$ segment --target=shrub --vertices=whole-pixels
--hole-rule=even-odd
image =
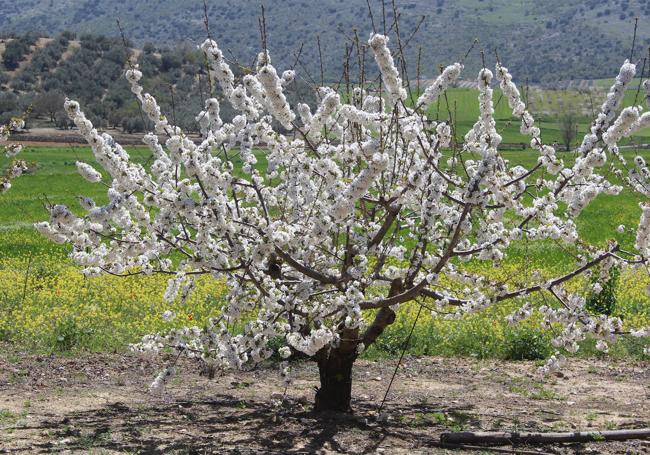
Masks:
[[[50,345],[57,351],[63,352],[72,350],[76,348],[80,348],[84,346],[84,340],[88,338],[92,335],[92,329],[80,327],[76,320],[71,316],[67,316],[55,324],[53,332],[53,341]]]
[[[535,329],[526,328],[522,328],[506,333],[503,356],[504,360],[539,360],[548,358],[552,352],[552,348],[549,338],[540,331]]]
[[[621,271],[615,266],[610,272],[609,277],[602,286],[602,290],[598,293],[594,292],[589,295],[586,301],[586,309],[593,313],[607,315],[611,315],[615,312],[616,306],[616,290]],[[592,279],[592,283],[596,283],[598,280],[598,274],[595,273]]]

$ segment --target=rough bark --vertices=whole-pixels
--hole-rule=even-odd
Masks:
[[[393,323],[395,319],[395,313],[389,308],[382,308],[377,313],[373,322],[360,338],[358,329],[344,329],[341,333],[341,344],[336,348],[332,348],[319,352],[316,357],[318,363],[320,379],[320,387],[317,391],[315,401],[315,411],[328,411],[351,412],[352,367],[357,357],[357,347],[360,341],[366,348],[380,336],[387,326]],[[396,279],[390,285],[389,297],[402,291],[403,285],[401,279]]]
[[[315,411],[328,411],[351,412],[350,400],[351,402],[352,370],[353,364],[356,358],[356,353],[352,352],[342,352],[338,349],[329,351],[329,355],[323,357],[318,363],[320,378],[320,388],[317,390],[315,400]]]
[[[366,347],[371,345],[383,332],[387,326],[391,324],[395,321],[396,315],[394,311],[386,307],[380,309],[377,313],[373,322],[368,328],[365,333],[362,341]]]
[[[383,332],[386,328],[395,321],[396,316],[393,310],[388,307],[382,307],[377,313],[373,321],[364,334],[362,338],[362,342],[366,348],[372,344]],[[396,279],[392,281],[388,296],[389,298],[395,296],[403,291],[403,284],[401,279]]]

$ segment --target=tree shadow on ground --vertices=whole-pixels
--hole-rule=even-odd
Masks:
[[[427,448],[437,446],[439,433],[450,428],[435,418],[440,415],[464,415],[466,427],[477,425],[478,421],[468,414],[468,408],[446,409],[438,405],[389,403],[391,415],[402,417],[376,423],[373,416],[376,410],[376,403],[356,402],[354,414],[327,413],[315,415],[310,407],[289,399],[279,406],[267,401],[243,400],[219,394],[211,399],[183,400],[149,403],[131,406],[118,402],[96,409],[77,412],[42,421],[38,426],[24,427],[50,436],[50,441],[33,444],[28,451],[70,450],[75,453],[102,450],[133,453],[235,453],[240,454],[263,453],[314,453],[324,448],[334,452],[357,453],[373,453],[389,437],[405,441],[402,446]]]

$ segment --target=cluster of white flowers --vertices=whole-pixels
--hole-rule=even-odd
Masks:
[[[512,80],[512,76],[506,67],[497,62],[496,72],[496,76],[500,83],[500,87],[507,99],[510,107],[514,116],[520,118],[521,122],[520,133],[531,136],[531,140],[530,147],[540,152],[539,163],[547,168],[549,173],[556,174],[562,169],[563,163],[556,157],[554,148],[550,146],[543,144],[541,140],[541,131],[539,127],[534,126],[534,119],[531,113],[527,110],[520,93],[518,89]]]
[[[446,91],[449,86],[456,82],[460,75],[463,68],[463,65],[459,63],[454,63],[454,64],[447,66],[437,78],[425,90],[420,96],[417,101],[416,106],[426,108],[438,99],[438,97]]]
[[[162,317],[164,321],[169,322],[170,322],[175,319],[176,316],[174,312],[170,310],[166,310],[163,314]]]
[[[23,118],[11,118],[8,124],[0,126],[0,147],[4,146],[4,150],[7,157],[12,158],[22,151],[23,147],[21,144],[7,143],[11,134],[22,130],[25,126],[25,122]],[[4,177],[0,177],[0,194],[8,191],[11,187],[11,180],[19,176],[28,169],[27,164],[23,161],[18,160],[13,162],[5,172]]]
[[[323,328],[312,331],[309,337],[305,337],[298,333],[292,333],[287,336],[287,342],[295,349],[308,355],[315,355],[320,350],[332,342],[337,338],[336,335],[329,330]]]
[[[87,197],[79,200],[87,214],[79,217],[63,206],[52,206],[50,221],[36,225],[40,232],[58,243],[69,242],[73,259],[84,267],[85,274],[110,273],[116,275],[163,273],[170,276],[165,299],[186,299],[196,275],[225,277],[228,290],[220,317],[203,328],[191,327],[145,338],[135,349],[155,351],[168,347],[219,367],[239,368],[268,359],[273,353],[268,344],[279,336],[288,344],[278,352],[286,360],[294,350],[321,359],[337,351],[353,357],[368,347],[392,320],[385,314],[398,310],[403,303],[419,298],[434,299],[436,310],[453,319],[512,298],[523,303],[507,320],[515,323],[536,311],[525,298],[534,292],[553,292],[562,303],[540,309],[545,327],[562,326],[556,346],[572,352],[589,333],[599,341],[598,348],[606,351],[620,331],[620,320],[591,316],[584,308],[584,298],[561,292],[563,283],[600,265],[605,269],[626,261],[637,267],[647,266],[650,244],[650,207],[646,203],[637,233],[637,255],[628,261],[617,254],[617,244],[598,251],[579,241],[574,217],[599,194],[616,194],[622,189],[597,172],[620,140],[647,124],[649,116],[636,106],[615,117],[622,91],[635,67],[626,62],[600,114],[574,166],[566,167],[545,144],[508,70],[498,63],[494,74],[485,67],[478,73],[479,117],[465,138],[463,149],[451,155],[446,149],[454,144],[452,124],[427,120],[424,108],[442,94],[459,77],[462,64],[448,66],[411,109],[405,105],[406,90],[388,48],[388,37],[374,34],[369,42],[382,76],[381,85],[357,87],[344,97],[328,86],[317,89],[318,107],[298,104],[293,111],[283,91],[296,78],[292,70],[278,75],[267,52],[259,55],[256,72],[237,80],[214,40],[202,43],[214,93],[218,87],[237,115],[229,122],[222,121],[217,94],[210,95],[197,119],[203,135],[196,144],[166,118],[156,100],[140,86],[141,73],[134,64],[125,74],[155,132],[143,138],[153,155],[149,169],[132,162],[127,152],[108,135],[98,133],[74,101],[66,101],[65,110],[93,149],[96,161],[106,172],[104,176],[84,162],[76,165],[86,180],[109,182],[108,203],[98,206]],[[528,285],[517,288],[464,272],[461,260],[498,262],[506,257],[510,243],[546,239],[572,244],[580,258],[574,271],[554,278],[534,276]],[[529,169],[509,163],[499,152],[501,140],[494,117],[492,78],[496,78],[513,112],[539,155],[538,163]],[[638,160],[627,181],[637,191],[647,191],[649,173],[644,161]],[[272,130],[273,119],[301,134],[289,135]],[[371,324],[364,320],[364,309],[383,308]],[[546,366],[548,372],[563,363],[559,353]],[[156,389],[163,385],[168,372],[156,379]],[[477,158],[464,159],[463,152],[477,153]],[[233,334],[229,328],[243,325],[243,330]],[[164,312],[163,319],[172,320],[174,313]],[[265,162],[256,158],[265,152]]]
[[[286,388],[287,387],[292,383],[291,368],[290,363],[286,361],[284,361],[280,363],[280,375]]]
[[[642,211],[637,233],[635,247],[643,257],[650,257],[650,203],[646,202],[639,203]]]
[[[375,153],[369,163],[367,168],[363,169],[356,177],[349,186],[337,200],[332,210],[332,218],[337,221],[344,220],[353,211],[358,200],[365,195],[372,184],[379,174],[386,169],[390,158],[385,154]]]
[[[207,136],[209,132],[215,133],[221,127],[223,123],[220,117],[220,106],[219,101],[215,98],[210,98],[205,101],[205,110],[200,112],[196,119],[196,120],[199,125],[202,135]]]
[[[23,145],[21,144],[9,144],[5,146],[5,152],[7,157],[13,157],[15,156],[23,150]]]
[[[646,197],[650,197],[650,172],[644,159],[640,156],[636,156],[634,162],[635,166],[628,170],[628,175],[623,175],[618,168],[616,174],[616,175],[641,194],[645,195]]]
[[[610,89],[598,115],[592,125],[589,133],[585,135],[579,150],[583,156],[590,152],[596,145],[599,139],[607,129],[609,125],[616,115],[616,113],[623,99],[627,85],[633,80],[636,72],[636,66],[627,60],[621,67],[618,75],[614,83]]]
[[[76,164],[77,169],[81,176],[86,180],[92,183],[96,183],[101,181],[102,177],[101,173],[88,164],[83,162],[77,161]]]
[[[11,134],[23,130],[25,127],[25,119],[18,117],[14,118],[11,118],[7,124],[0,126],[0,143],[3,144],[7,142]],[[20,148],[20,145],[16,145],[15,147]],[[14,153],[9,155],[12,156],[16,154]],[[11,147],[9,145],[5,147]]]
[[[602,136],[603,141],[611,148],[616,147],[617,142],[625,135],[629,136],[629,132],[628,132],[639,119],[639,107],[628,107],[624,109],[614,123],[612,124]]]
[[[266,62],[258,71],[257,78],[264,91],[267,107],[270,113],[288,130],[292,130],[292,123],[296,116],[292,111],[283,92],[283,88],[287,83],[283,73],[283,79],[279,78],[275,69],[270,62],[270,58],[266,57]]]
[[[526,303],[526,304],[517,310],[513,313],[506,317],[507,323],[514,324],[519,322],[529,317],[533,312],[533,308],[530,303]]]
[[[560,370],[562,366],[566,361],[566,357],[556,352],[556,353],[552,355],[541,369],[545,373],[549,373]]]
[[[284,346],[278,350],[279,353],[282,358],[285,359],[289,358],[291,355],[291,350],[288,346]]]
[[[234,90],[234,74],[225,60],[222,52],[215,41],[207,39],[201,46],[201,48],[208,62],[211,81],[218,81],[223,90],[226,97],[230,98]]]
[[[149,388],[150,392],[157,394],[162,394],[164,391],[166,385],[175,373],[175,367],[167,367],[162,371],[161,371],[152,383]]]
[[[386,90],[392,104],[396,105],[401,101],[407,100],[407,92],[402,82],[399,72],[395,66],[392,55],[388,47],[389,37],[379,34],[372,34],[368,42],[373,51],[376,62],[379,67]]]

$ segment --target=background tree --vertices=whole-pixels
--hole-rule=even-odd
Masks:
[[[570,151],[573,144],[578,135],[578,114],[571,109],[566,107],[559,116],[562,143],[566,151]]]
[[[11,92],[2,92],[0,95],[0,125],[6,125],[10,122],[11,118],[16,117],[20,115],[20,105],[18,96]]]
[[[578,91],[580,98],[573,96],[567,88],[557,90],[564,95],[558,97],[555,104],[557,111],[555,115],[560,125],[560,135],[565,152],[570,151],[578,137],[578,123],[583,112],[582,111],[583,107],[581,102],[585,95],[583,91]]]
[[[34,100],[34,113],[37,115],[45,115],[51,123],[56,124],[56,113],[62,111],[62,108],[65,98],[63,94],[57,91],[49,91],[51,92],[40,93]]]
[[[54,118],[54,123],[57,128],[66,130],[67,129],[71,129],[74,125],[67,115],[65,111],[60,110],[55,113]]]
[[[16,39],[7,42],[3,55],[3,64],[5,68],[11,71],[17,69],[24,56],[29,50],[29,45],[22,40]]]
[[[164,298],[169,301],[189,295],[194,277],[204,275],[225,280],[229,289],[219,315],[203,328],[193,327],[145,337],[137,349],[153,351],[168,349],[193,357],[213,368],[241,368],[267,360],[280,339],[279,356],[286,358],[299,354],[317,362],[321,381],[314,404],[317,410],[350,410],[352,367],[359,354],[378,339],[407,301],[453,319],[515,298],[522,306],[507,318],[514,324],[539,310],[544,328],[554,328],[554,346],[573,352],[588,334],[604,352],[621,331],[621,319],[589,311],[583,295],[568,291],[565,284],[598,265],[600,283],[614,266],[645,267],[650,255],[650,205],[644,202],[635,245],[624,249],[614,242],[596,247],[580,240],[574,219],[599,194],[619,194],[623,182],[646,197],[650,195],[647,164],[639,157],[629,166],[616,145],[621,138],[650,125],[650,114],[632,106],[619,111],[623,93],[635,74],[635,66],[626,60],[572,165],[566,165],[542,139],[507,69],[498,61],[494,70],[504,97],[539,158],[529,169],[505,160],[498,149],[501,141],[494,118],[492,72],[484,67],[478,74],[480,116],[458,149],[450,123],[429,121],[425,113],[460,75],[463,64],[450,64],[417,99],[412,98],[388,48],[388,37],[376,33],[356,51],[358,59],[371,52],[381,75],[381,81],[365,80],[361,70],[356,84],[348,70],[339,91],[319,86],[317,109],[299,103],[292,107],[284,94],[296,76],[291,69],[278,74],[266,50],[258,55],[255,69],[236,77],[216,43],[208,38],[202,45],[214,91],[197,117],[203,140],[195,145],[141,86],[142,72],[133,65],[125,75],[155,133],[144,136],[153,156],[149,169],[135,163],[112,138],[95,130],[76,101],[67,101],[64,108],[91,146],[104,175],[84,162],[76,165],[85,180],[109,183],[108,202],[100,206],[83,198],[84,216],[75,216],[65,205],[50,206],[50,221],[37,224],[39,231],[54,241],[72,244],[71,256],[89,276],[105,273],[120,276],[158,273],[170,276]],[[571,246],[564,273],[550,278],[524,273],[507,282],[493,282],[473,272],[467,261],[497,267],[519,242],[540,242],[551,239]],[[557,302],[534,310],[527,297],[541,291]],[[161,388],[173,372],[173,363],[157,377],[151,387]],[[183,65],[183,54],[162,52],[166,64]],[[224,122],[219,99],[231,105],[236,115]],[[559,350],[544,367],[546,372],[559,367],[563,359]],[[649,336],[650,328],[639,328],[634,335]],[[289,380],[289,364],[282,363],[282,374]],[[274,121],[291,135],[273,128]]]

